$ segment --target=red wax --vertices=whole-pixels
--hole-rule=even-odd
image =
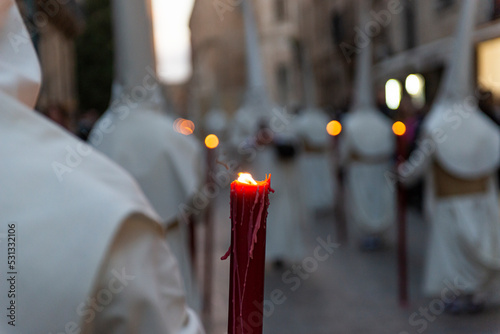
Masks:
[[[228,334],[262,334],[264,282],[266,228],[267,210],[269,202],[270,178],[255,185],[251,185],[237,181],[232,182],[230,199],[232,232],[230,249],[224,258],[230,255],[230,278]]]

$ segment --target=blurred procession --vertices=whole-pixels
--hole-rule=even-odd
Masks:
[[[57,184],[68,184],[94,152],[132,179],[147,203],[147,215],[158,223],[162,242],[167,244],[177,264],[173,266],[181,287],[166,307],[185,303],[186,325],[174,333],[228,334],[230,262],[221,260],[231,243],[230,186],[240,172],[250,173],[256,181],[271,177],[265,247],[264,298],[258,318],[267,334],[327,334],[500,333],[500,202],[498,197],[500,153],[500,0],[485,0],[0,0],[17,4],[29,37],[9,37],[10,45],[33,44],[41,70],[41,88],[33,110],[82,144],[65,145],[64,160],[48,162]],[[110,206],[102,199],[102,205],[84,206],[86,212],[99,212]],[[10,36],[0,23],[0,68],[2,64],[2,36]],[[252,318],[248,329],[237,334],[252,334]],[[100,333],[97,325],[83,333]],[[130,329],[116,333],[141,333]],[[93,174],[107,175],[92,167]],[[142,332],[157,333],[153,327]]]

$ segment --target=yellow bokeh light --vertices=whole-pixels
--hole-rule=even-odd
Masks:
[[[329,135],[334,136],[336,136],[340,134],[342,130],[342,126],[340,122],[336,120],[335,120],[328,122],[326,129]]]
[[[404,123],[400,121],[396,121],[393,125],[392,128],[393,132],[398,136],[402,136],[406,131],[406,127]]]
[[[210,134],[206,136],[205,140],[205,144],[207,148],[212,149],[216,148],[219,144],[219,140],[217,136],[213,134]]]

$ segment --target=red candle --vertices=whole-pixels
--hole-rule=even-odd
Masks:
[[[270,187],[270,177],[260,182],[254,181],[250,174],[240,172],[238,180],[232,182],[231,187],[230,203],[232,231],[231,236],[231,245],[229,251],[222,259],[226,258],[231,254],[230,265],[229,318],[228,325],[228,334],[262,334],[265,256],[267,210],[269,203],[268,195],[269,191],[273,191]]]

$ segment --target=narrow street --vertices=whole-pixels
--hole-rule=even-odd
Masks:
[[[426,240],[426,226],[419,213],[412,210],[408,214],[410,303],[407,308],[399,307],[397,299],[397,275],[395,245],[391,245],[385,250],[373,253],[362,253],[355,242],[331,247],[332,255],[323,245],[336,240],[333,214],[328,214],[304,227],[304,237],[307,247],[307,253],[302,263],[305,269],[299,270],[290,264],[279,270],[267,266],[266,274],[264,334],[412,334],[416,333],[443,334],[500,334],[500,308],[493,308],[480,315],[454,316],[443,313],[441,307],[442,301],[424,298],[420,290]],[[227,332],[229,261],[221,261],[219,257],[225,253],[229,244],[229,193],[226,188],[217,199],[215,211],[215,233],[214,270],[211,326],[206,324],[208,334],[223,334]],[[322,247],[321,251],[314,253],[318,246]],[[204,230],[199,229],[199,238]]]

